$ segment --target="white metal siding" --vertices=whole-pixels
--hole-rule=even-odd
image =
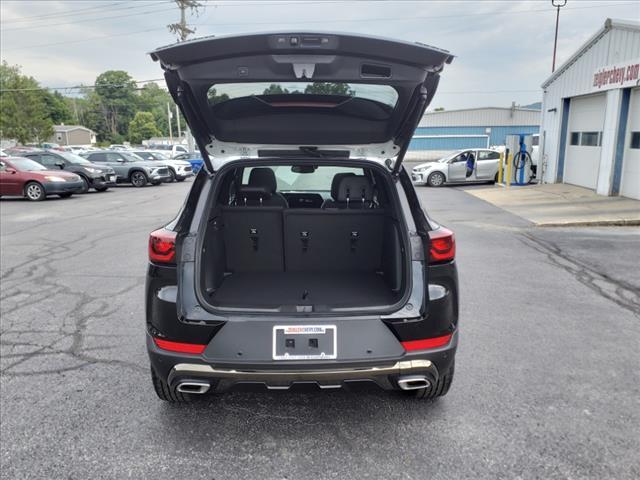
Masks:
[[[456,110],[437,112],[429,112],[424,115],[418,127],[444,127],[467,126],[480,126],[484,127],[501,126],[523,126],[527,125],[536,126],[540,124],[540,111],[536,110],[501,108],[481,108],[477,109]]]
[[[546,133],[544,149],[544,182],[554,182],[557,176],[557,167],[560,144],[560,135],[563,99],[591,93],[594,71],[604,66],[640,57],[640,28],[615,27],[603,33],[598,40],[578,56],[571,65],[567,66],[551,83],[547,85],[543,93],[542,120],[540,131]]]
[[[622,170],[621,185],[620,194],[631,198],[640,199],[640,149],[634,149],[630,148],[631,132],[640,131],[640,88],[636,88],[631,93],[629,113],[627,128],[627,134],[625,140],[625,149]]]
[[[565,158],[564,182],[571,184],[595,189],[597,184],[601,153],[601,146],[576,146],[570,145],[571,132],[582,132],[589,131],[602,132],[604,124],[606,97],[603,93],[584,97],[574,98],[571,101],[567,134],[567,144]]]

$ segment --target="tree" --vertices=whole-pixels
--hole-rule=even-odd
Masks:
[[[155,118],[156,125],[163,135],[169,136],[169,132],[167,114],[167,105],[169,104],[172,112],[175,112],[175,105],[172,98],[168,92],[160,87],[155,83],[147,83],[140,91],[136,102],[138,110],[151,112]],[[178,119],[174,114],[171,121],[173,132],[177,132],[177,123],[179,120],[182,129],[186,124],[181,115]]]
[[[445,110],[445,108],[443,107],[438,107],[433,110],[436,112],[446,111]]]
[[[110,70],[101,74],[96,78],[95,85],[95,90],[109,135],[112,139],[118,134],[122,135],[126,134],[129,123],[133,117],[135,112],[136,88],[136,83],[126,71]]]
[[[43,98],[46,108],[49,117],[54,124],[59,125],[59,124],[72,122],[73,120],[69,107],[65,101],[65,98],[58,92],[43,91]]]
[[[39,142],[46,140],[53,134],[52,123],[43,98],[45,92],[35,79],[21,74],[19,66],[11,66],[5,61],[0,66],[0,137],[14,139],[23,144],[34,141]]]
[[[282,87],[282,85],[278,84],[272,84],[263,91],[263,95],[285,94],[286,94],[290,93],[288,89]]]
[[[210,88],[207,94],[209,103],[214,105],[228,100],[231,98],[226,94],[217,95],[217,92],[215,88]]]
[[[310,84],[306,86],[304,93],[307,94],[335,95],[346,96],[355,96],[355,91],[350,88],[349,84],[344,83],[322,82],[316,82]]]
[[[158,136],[160,133],[156,126],[153,114],[150,112],[137,112],[133,120],[130,122],[128,132],[130,142],[134,144],[140,144],[143,140],[147,140],[154,136]]]

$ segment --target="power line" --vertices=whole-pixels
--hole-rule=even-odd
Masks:
[[[528,10],[483,12],[462,14],[439,15],[398,17],[394,18],[390,17],[339,19],[334,18],[329,22],[334,23],[345,23],[379,21],[408,21],[453,18],[500,15],[525,14],[547,12],[551,12],[551,9],[532,9]],[[221,27],[225,26],[250,25],[280,25],[289,23],[304,24],[314,24],[327,23],[327,20],[302,20],[296,21],[286,20],[288,21],[249,22],[227,23],[211,23],[193,24],[196,26],[216,26]],[[596,5],[568,8],[565,10],[576,10],[594,8],[607,8],[617,6],[631,6],[635,3],[620,3],[614,4],[608,3],[604,5]]]
[[[128,18],[139,15],[144,15],[169,11],[173,11],[173,6],[172,8],[156,10],[158,9],[144,11],[140,12],[123,14],[109,17],[96,17],[66,22],[63,22],[55,24],[47,24],[31,26],[3,29],[4,32],[19,31],[53,27],[67,25],[76,25],[79,23],[83,23],[93,21],[100,21],[121,18]]]
[[[102,39],[109,38],[126,36],[139,34],[162,30],[165,31],[165,26],[160,28],[156,28],[143,30],[139,31],[129,32],[124,32],[112,34],[93,37],[84,38],[79,40],[51,43],[36,45],[32,45],[19,47],[11,49],[4,49],[4,51],[13,51],[54,46],[82,43],[89,41]]]
[[[78,90],[93,89],[98,88],[94,85],[77,85],[79,86],[56,87],[34,87],[30,88],[10,89],[0,89],[0,93],[11,92],[35,91],[46,90]],[[160,82],[158,81],[164,81],[163,77],[158,79],[140,80],[132,80],[132,82],[136,84]],[[127,85],[119,84],[105,84],[103,85],[99,85],[100,88],[107,87],[124,87]],[[137,88],[137,90],[141,90],[144,88]]]
[[[3,22],[4,25],[11,25],[19,23],[32,22],[45,22],[53,19],[55,20],[66,17],[74,17],[94,14],[96,10],[105,11],[105,7],[122,5],[125,4],[126,6],[110,9],[106,9],[108,13],[116,12],[147,7],[167,3],[168,0],[162,0],[164,1],[146,2],[138,1],[131,5],[132,2],[118,2],[97,7],[96,6],[83,9],[49,14],[37,16],[23,17],[19,19]]]

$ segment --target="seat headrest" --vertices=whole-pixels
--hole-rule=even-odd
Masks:
[[[373,187],[368,177],[352,175],[353,176],[347,176],[341,179],[339,184],[337,201],[342,202],[346,202],[348,201],[352,203],[359,202],[370,202],[373,198]]]
[[[355,173],[351,172],[345,172],[343,173],[338,173],[334,175],[331,186],[331,199],[338,201],[338,192],[341,180],[347,176],[355,176]]]
[[[250,173],[249,178],[248,185],[251,187],[263,187],[267,189],[270,194],[276,192],[277,186],[275,175],[272,169],[268,168],[253,168]]]
[[[258,186],[244,186],[237,190],[235,197],[235,204],[237,205],[256,204],[261,203],[271,198],[272,194],[266,187]]]

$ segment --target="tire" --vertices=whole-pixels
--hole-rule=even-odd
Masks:
[[[449,390],[454,376],[455,362],[446,374],[440,376],[436,384],[428,388],[414,390],[404,391],[403,392],[417,399],[433,399],[439,397],[445,396]]]
[[[24,194],[27,199],[31,201],[42,201],[46,199],[46,194],[43,186],[37,182],[29,182],[25,187]]]
[[[157,186],[163,183],[163,181],[154,181],[150,183],[152,184],[150,185]]]
[[[429,176],[427,180],[427,184],[431,187],[439,187],[443,185],[445,183],[446,179],[443,173],[439,172],[434,172],[429,175]]]
[[[84,176],[80,175],[80,177],[82,181],[83,184],[81,190],[77,193],[83,194],[87,193],[89,191],[90,185],[88,181]]]
[[[184,177],[180,177],[182,178],[176,178],[176,181],[179,182],[184,182],[186,178]]]
[[[62,193],[57,195],[63,199],[69,198],[74,194],[72,193]]]
[[[143,187],[147,185],[148,181],[147,175],[144,172],[137,170],[130,174],[130,179],[129,177],[131,184],[135,187]]]
[[[103,192],[107,191],[109,187],[94,187],[97,192]]]
[[[188,403],[193,400],[192,396],[188,394],[184,394],[171,389],[168,384],[157,376],[153,369],[151,369],[151,374],[153,386],[156,394],[161,400],[173,403]]]
[[[174,170],[170,168],[169,169],[170,178],[167,183],[172,183],[176,181],[176,174]]]

